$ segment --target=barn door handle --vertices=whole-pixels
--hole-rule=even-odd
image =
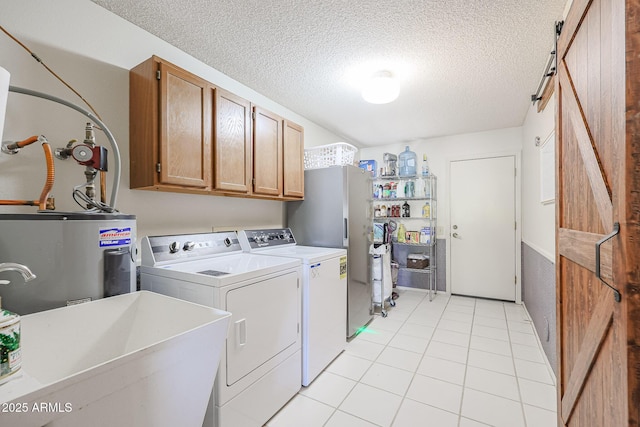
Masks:
[[[619,291],[604,280],[601,275],[600,263],[600,259],[601,245],[607,241],[611,239],[618,234],[620,230],[620,226],[618,222],[615,222],[613,226],[613,230],[611,233],[600,240],[595,244],[596,252],[596,260],[595,258],[596,266],[596,277],[603,283],[614,291],[614,297],[617,303],[621,301],[621,295]]]

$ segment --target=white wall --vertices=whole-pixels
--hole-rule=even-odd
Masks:
[[[146,235],[212,231],[212,226],[281,226],[284,221],[284,202],[144,191],[129,189],[129,81],[128,70],[155,54],[204,78],[250,101],[300,124],[305,128],[305,145],[312,146],[335,142],[342,139],[170,45],[87,0],[26,0],[22,1],[0,0],[1,24],[41,57],[45,63],[65,79],[93,105],[116,138],[122,155],[122,178],[117,206],[121,212],[138,215],[138,237]],[[44,134],[55,148],[63,146],[72,138],[83,141],[86,119],[79,113],[50,102],[10,92],[3,140],[21,140],[31,135]],[[44,156],[40,147],[32,145],[16,156],[0,155],[0,170],[1,176],[0,199],[38,199],[45,177]],[[11,73],[11,84],[55,95],[84,107],[81,101],[53,77],[24,50],[0,32],[0,65]],[[58,211],[76,211],[81,209],[71,199],[72,186],[84,183],[83,168],[70,159],[64,162],[56,160],[56,183],[53,190]],[[0,212],[35,212],[36,208],[0,206]],[[97,144],[109,147],[107,140],[101,132],[97,132]],[[109,173],[108,186],[110,191],[113,176]]]
[[[528,112],[523,126],[522,167],[523,171],[522,178],[522,241],[551,261],[555,263],[555,203],[542,204],[540,200],[540,147],[535,146],[535,138],[539,137],[543,143],[554,130],[555,122],[555,99],[551,98],[543,112],[537,113],[537,106],[531,106]]]

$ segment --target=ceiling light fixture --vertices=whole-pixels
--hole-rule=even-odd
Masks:
[[[399,83],[393,76],[391,72],[385,70],[376,72],[366,81],[362,90],[362,96],[365,101],[375,104],[385,104],[393,101],[399,96]]]

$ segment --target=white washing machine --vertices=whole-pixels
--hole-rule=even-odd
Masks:
[[[222,354],[214,387],[203,425],[209,427],[261,427],[299,391],[301,382],[301,337],[300,330],[301,302],[300,283],[302,275],[301,260],[292,258],[272,257],[243,253],[235,232],[145,237],[142,242],[141,288],[231,312],[230,329]]]
[[[290,229],[249,230],[241,230],[238,235],[242,248],[247,252],[263,255],[301,259],[303,264],[302,297],[302,385],[307,386],[345,349],[346,343],[345,331],[347,319],[347,251],[343,249],[303,246],[298,246]]]

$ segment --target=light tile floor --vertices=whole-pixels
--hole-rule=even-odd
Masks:
[[[308,387],[304,388],[265,425],[269,427],[298,427],[302,426],[351,427],[391,426],[398,427],[464,427],[487,426],[524,427],[551,427],[556,425],[556,403],[555,380],[547,365],[526,311],[520,305],[438,293],[431,303],[425,292],[397,287],[400,296],[395,307],[389,307],[387,317],[376,316],[367,329],[348,343],[345,351]]]

